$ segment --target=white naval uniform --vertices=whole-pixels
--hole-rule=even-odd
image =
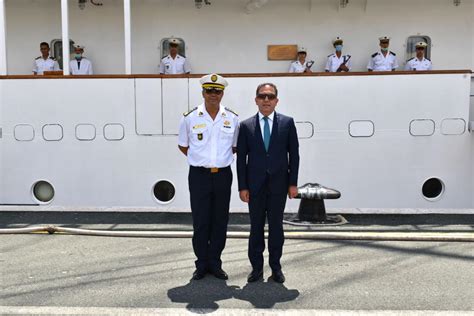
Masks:
[[[186,60],[186,58],[178,54],[174,59],[169,55],[165,57],[161,60],[160,67],[159,66],[160,70],[159,69],[160,74],[182,74],[189,73],[191,72],[191,68],[189,64]]]
[[[392,52],[388,52],[386,56],[385,57],[381,51],[377,52],[372,55],[367,67],[369,70],[378,71],[391,71],[398,68],[398,64],[396,56],[396,54]]]
[[[303,65],[298,60],[293,62],[290,65],[289,72],[292,73],[302,73],[307,69],[307,65],[308,63],[306,60]]]
[[[432,70],[432,63],[430,60],[423,57],[421,61],[416,57],[413,57],[407,61],[405,68],[405,70],[419,71],[428,70]]]
[[[93,74],[92,63],[87,58],[83,57],[82,58],[79,64],[78,60],[74,59],[70,61],[70,73],[73,75],[91,75]]]
[[[45,60],[42,56],[36,58],[33,64],[33,67],[32,71],[37,74],[41,75],[46,71],[59,71],[61,70],[58,63],[53,57],[49,57]]]
[[[341,64],[345,63],[346,67],[350,70],[351,70],[351,56],[349,55],[341,55],[341,57],[337,57],[336,53],[334,53],[330,55],[329,54],[325,68],[326,71],[333,72],[337,72],[338,69]]]
[[[189,147],[187,157],[189,165],[196,167],[215,168],[223,168],[232,164],[234,158],[233,155],[232,147],[237,147],[237,140],[239,128],[239,123],[238,116],[234,113],[221,105],[219,111],[214,120],[211,117],[206,110],[203,103],[192,111],[185,114],[180,123],[178,141],[178,145],[182,147]]]

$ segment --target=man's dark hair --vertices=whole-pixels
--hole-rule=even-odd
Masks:
[[[47,46],[49,49],[49,44],[46,42],[41,42],[40,45],[40,47],[45,46]]]
[[[278,96],[278,90],[275,84],[271,83],[261,83],[263,84],[259,84],[256,90],[256,95],[258,95],[260,90],[261,89],[266,86],[269,86],[273,88],[275,92],[275,95]]]

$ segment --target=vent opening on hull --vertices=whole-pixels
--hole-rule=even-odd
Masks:
[[[33,185],[32,192],[33,196],[35,200],[42,204],[46,204],[52,201],[54,197],[55,193],[54,187],[48,182],[43,180],[37,182]]]
[[[164,204],[170,203],[174,198],[175,196],[175,189],[174,185],[170,182],[166,180],[160,180],[154,185],[153,189],[153,193],[155,198],[159,203]]]
[[[444,192],[445,188],[444,184],[440,179],[436,178],[431,178],[427,180],[423,183],[422,189],[422,193],[425,199],[432,201],[440,198]]]

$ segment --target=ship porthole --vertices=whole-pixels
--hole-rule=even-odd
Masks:
[[[53,200],[55,193],[54,187],[48,182],[44,180],[40,180],[35,183],[32,187],[32,193],[33,197],[38,203],[43,204],[47,204],[51,202]]]
[[[153,187],[153,195],[156,201],[161,204],[168,204],[172,202],[175,196],[176,191],[174,186],[170,181],[166,180],[159,180]]]
[[[422,187],[422,193],[424,198],[429,201],[436,201],[440,199],[443,194],[445,190],[445,186],[443,182],[443,181],[438,178],[428,178],[424,183]]]

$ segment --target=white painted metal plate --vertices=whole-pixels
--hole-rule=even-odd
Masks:
[[[374,135],[375,129],[374,124],[372,121],[368,120],[362,120],[358,121],[353,121],[349,123],[349,132],[350,136],[355,137],[370,137]]]
[[[178,135],[179,125],[178,124],[183,116],[183,113],[188,111],[189,98],[188,97],[188,78],[180,79],[163,79],[162,84],[163,88],[162,92],[163,108],[163,134],[168,135]]]
[[[78,140],[85,141],[90,141],[95,139],[96,135],[96,129],[94,125],[90,124],[78,124],[76,127],[76,137]]]
[[[435,123],[433,120],[429,119],[415,119],[410,122],[409,130],[411,135],[414,136],[430,136],[434,134],[435,130]]]
[[[444,135],[462,135],[466,130],[466,123],[464,119],[458,118],[447,118],[449,119],[444,119],[441,123],[441,133]]]
[[[135,79],[135,96],[136,118],[136,132],[140,135],[159,135],[163,134],[162,113],[162,80],[158,78],[153,79]],[[179,93],[185,93],[183,90]]]
[[[44,140],[49,141],[60,141],[63,137],[63,129],[61,125],[57,124],[48,124],[43,126],[42,131],[43,136]]]
[[[17,141],[31,141],[35,138],[35,134],[33,126],[26,124],[20,124],[15,126],[14,131],[14,136]]]
[[[109,124],[104,125],[104,137],[106,140],[113,141],[122,140],[124,137],[124,127],[120,124],[113,123]]]

